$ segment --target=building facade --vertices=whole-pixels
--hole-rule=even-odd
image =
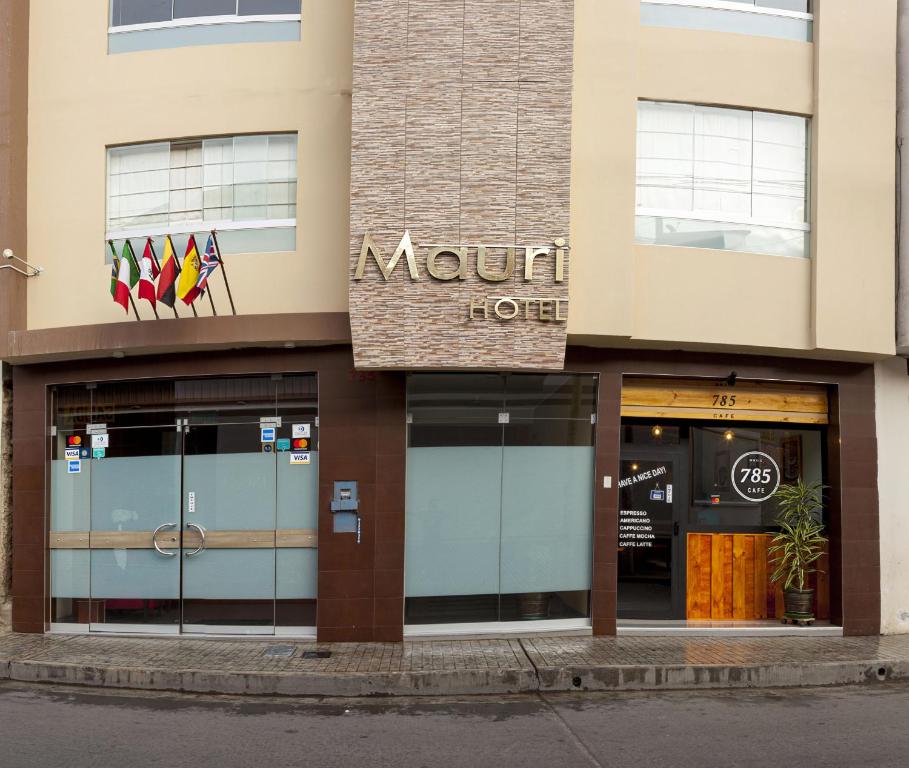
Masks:
[[[12,624],[15,630],[315,636],[324,641],[397,641],[406,636],[561,631],[613,634],[642,621],[657,629],[684,620],[771,622],[781,606],[766,575],[776,487],[799,478],[825,483],[829,549],[814,584],[818,620],[848,634],[878,634],[881,602],[875,364],[893,357],[896,2],[649,0],[175,0],[171,2],[2,0],[0,18],[11,45],[2,63],[0,247],[13,252],[0,271],[0,355],[9,371]],[[170,254],[191,275],[192,245],[215,272],[194,303],[150,304],[135,286],[125,308],[112,300],[118,282],[130,283],[129,247],[160,288]]]

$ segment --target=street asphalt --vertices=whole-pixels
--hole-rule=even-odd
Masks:
[[[82,767],[255,768],[346,766],[413,768],[425,766],[556,768],[595,766],[686,768],[793,765],[811,768],[909,766],[909,684],[897,683],[837,688],[598,694],[557,694],[447,699],[395,699],[299,700],[117,691],[1,682],[0,687],[0,765],[4,768]]]

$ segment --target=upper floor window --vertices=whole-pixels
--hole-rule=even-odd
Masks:
[[[301,0],[110,0],[109,52],[116,53],[152,49],[218,43],[300,40]]]
[[[807,222],[808,164],[808,119],[798,116],[747,110],[672,103],[640,101],[638,105],[636,207],[636,239],[639,243],[721,249],[800,257],[808,255],[809,226]]]
[[[107,239],[139,238],[172,234],[177,246],[191,234],[218,228],[223,251],[231,252],[291,251],[295,249],[297,185],[297,134],[271,134],[197,139],[113,147],[108,149]]]
[[[774,37],[802,41],[811,41],[813,36],[812,0],[641,0],[641,21],[643,25],[696,29]]]

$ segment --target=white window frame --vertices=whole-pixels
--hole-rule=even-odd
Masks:
[[[726,0],[641,0],[644,4],[688,7],[730,11],[796,19],[808,21],[813,21],[815,14],[764,7]]]
[[[185,220],[173,223],[159,223],[146,226],[115,229],[109,229],[105,226],[105,240],[143,239],[147,237],[152,237],[194,234],[214,230],[227,232],[233,231],[277,229],[294,229],[298,226],[299,206],[296,200],[294,203],[298,216],[294,218],[284,219],[210,220],[203,219]],[[160,142],[140,142],[136,144],[116,145],[106,147],[107,163],[110,150],[125,147],[158,144],[167,144],[171,153],[175,142],[184,141],[179,139],[173,139]],[[106,170],[105,193],[105,224],[109,216],[110,194],[110,173],[108,165]],[[285,131],[272,134],[237,134],[237,136],[250,135],[293,135],[297,141],[297,152],[299,152],[299,131]],[[236,136],[224,137],[206,137],[197,137],[200,142],[214,138],[236,138]],[[299,195],[299,175],[295,180]]]
[[[166,21],[114,26],[111,22],[108,29],[109,35],[152,30],[199,26],[212,26],[216,25],[273,22],[301,22],[303,14],[275,14],[239,15],[239,4],[240,0],[235,1],[235,13],[231,15],[190,17],[173,19],[173,10],[174,2],[172,2],[171,21]],[[112,16],[112,9],[108,15]]]

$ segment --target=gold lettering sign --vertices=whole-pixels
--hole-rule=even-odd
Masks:
[[[430,277],[443,282],[467,279],[473,251],[477,277],[487,282],[498,283],[510,280],[515,275],[518,253],[523,257],[523,282],[530,283],[535,281],[534,269],[538,260],[552,259],[554,284],[563,282],[566,251],[566,239],[557,237],[551,245],[538,245],[529,247],[455,244],[427,244],[426,270]],[[566,322],[567,300],[545,297],[505,296],[488,296],[480,299],[471,298],[468,309],[468,320],[493,319],[507,321],[519,318],[544,322]],[[400,242],[387,263],[381,249],[368,232],[364,237],[353,280],[363,280],[371,256],[385,282],[389,281],[402,256],[405,256],[411,281],[419,281],[421,277],[417,264],[416,252],[409,231],[405,232]],[[490,251],[504,251],[505,261],[501,269],[491,269],[487,263]]]

